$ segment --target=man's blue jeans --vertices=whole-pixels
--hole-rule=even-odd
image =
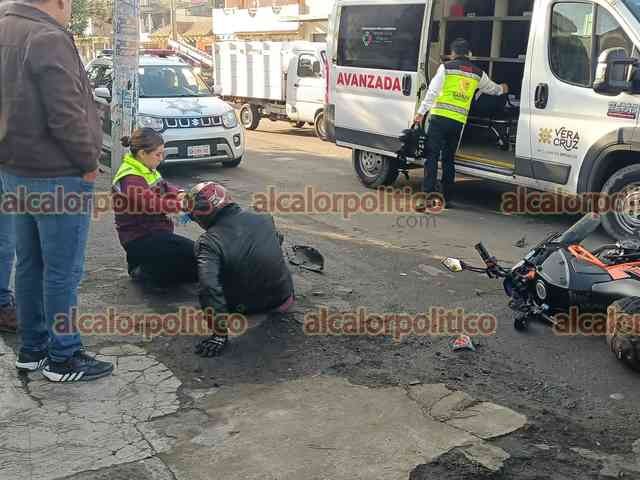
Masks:
[[[55,362],[65,361],[82,347],[80,335],[73,329],[73,311],[77,304],[77,292],[84,270],[85,251],[90,224],[94,185],[78,177],[40,178],[20,177],[4,173],[3,179],[9,193],[14,194],[18,202],[18,211],[14,214],[17,259],[16,272],[16,298],[18,321],[21,331],[23,351],[38,352],[48,350],[49,358]]]
[[[12,293],[10,289],[10,279],[13,267],[16,247],[13,215],[11,215],[2,208],[2,204],[0,204],[0,306],[8,305],[11,301]],[[0,177],[0,200],[4,199],[4,194],[5,190],[4,183]]]

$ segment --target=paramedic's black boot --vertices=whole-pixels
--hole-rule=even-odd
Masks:
[[[453,188],[452,189],[453,185],[443,185],[443,190],[444,208],[447,209],[452,209],[456,208],[456,205],[452,198],[453,196],[452,192]]]
[[[442,195],[438,193],[424,193],[419,196],[421,197],[416,201],[415,207],[415,211],[423,213],[436,213],[444,209],[444,199]]]

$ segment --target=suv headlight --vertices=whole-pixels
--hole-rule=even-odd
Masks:
[[[162,118],[153,117],[145,115],[137,115],[137,121],[138,127],[143,128],[151,128],[157,131],[162,131],[164,128],[164,123]]]
[[[226,112],[222,115],[222,120],[224,127],[229,129],[237,127],[238,123],[238,121],[235,110],[234,111],[233,109]]]

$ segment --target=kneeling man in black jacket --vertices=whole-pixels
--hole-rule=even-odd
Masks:
[[[285,312],[291,307],[294,301],[293,281],[282,251],[282,238],[277,230],[272,216],[246,211],[232,201],[225,187],[212,182],[200,184],[193,188],[187,198],[190,217],[206,231],[196,243],[196,253],[200,286],[199,297],[202,309],[210,314],[210,326],[215,334],[197,346],[196,353],[205,357],[219,356],[228,344],[228,326],[224,319],[225,315],[236,313],[247,315],[274,311]]]

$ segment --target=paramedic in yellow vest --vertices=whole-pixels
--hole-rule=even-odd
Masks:
[[[425,98],[418,111],[415,121],[421,125],[426,115],[430,113],[427,135],[427,157],[425,161],[425,174],[423,188],[426,199],[436,191],[438,160],[441,159],[443,172],[442,189],[446,206],[450,207],[451,191],[455,178],[455,156],[474,96],[477,90],[484,94],[497,96],[507,94],[509,89],[506,84],[499,85],[495,83],[480,69],[469,60],[471,54],[469,43],[461,38],[454,41],[451,47],[452,53],[452,60],[440,66],[430,85]],[[426,208],[425,202],[420,202],[417,206],[420,211]]]
[[[174,224],[170,216],[178,216],[183,210],[184,191],[164,180],[157,168],[164,159],[165,153],[163,137],[157,132],[149,128],[141,128],[134,131],[131,137],[125,137],[121,140],[123,146],[128,147],[129,151],[124,157],[122,163],[113,180],[112,191],[116,225],[121,244],[126,253],[129,275],[135,280],[166,286],[184,283],[196,283],[198,280],[194,241],[174,233]]]

